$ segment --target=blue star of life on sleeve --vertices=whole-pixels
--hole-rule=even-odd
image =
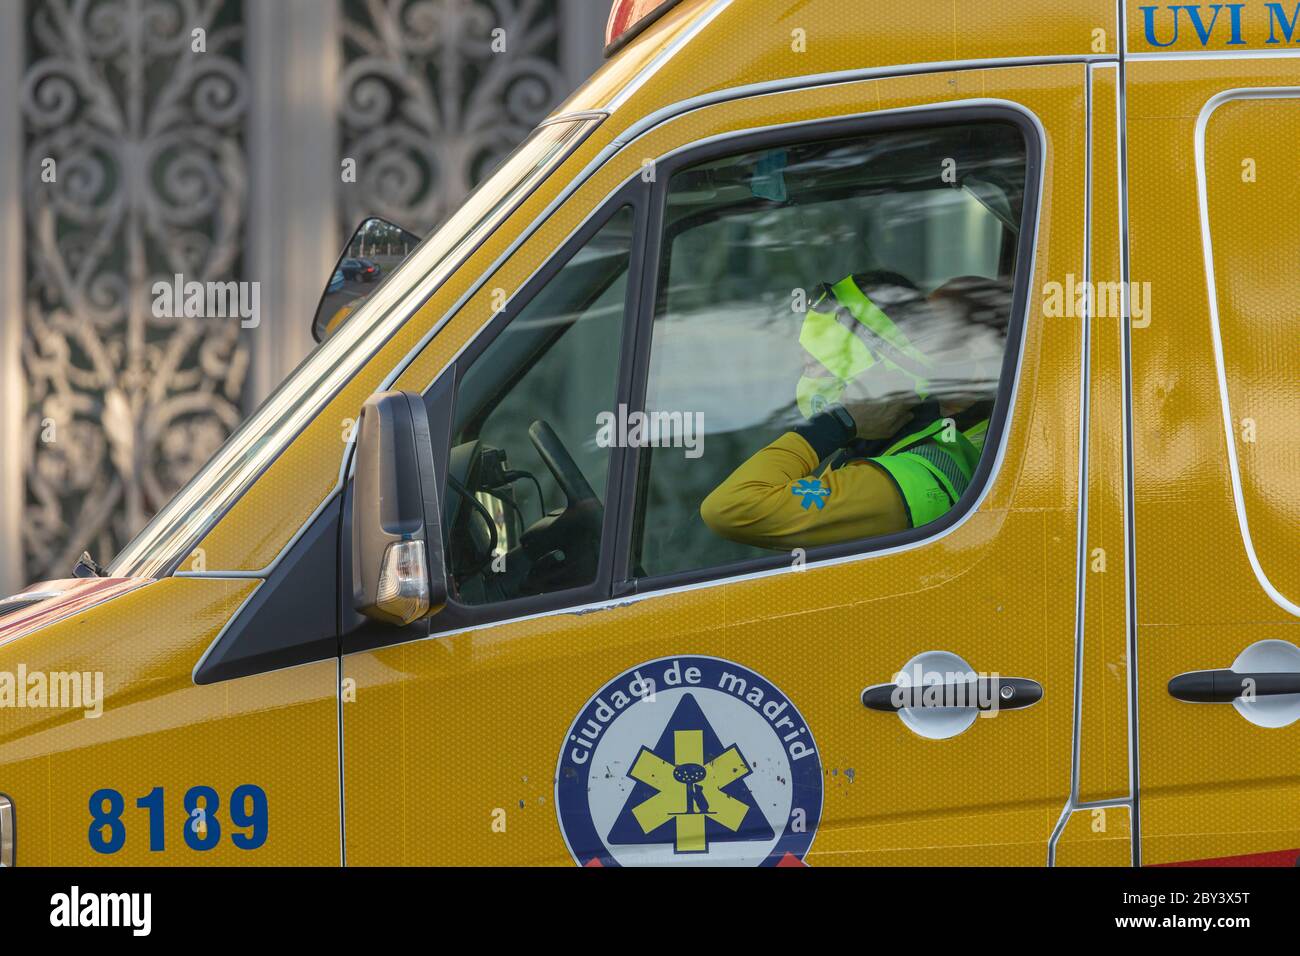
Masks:
[[[795,483],[791,489],[792,494],[800,497],[802,507],[805,511],[814,503],[819,511],[824,508],[825,502],[830,493],[830,488],[823,485],[820,479],[812,478],[805,478]]]

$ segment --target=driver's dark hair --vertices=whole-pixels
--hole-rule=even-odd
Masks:
[[[885,269],[876,269],[852,274],[853,281],[862,289],[873,285],[877,286],[886,285],[899,287],[919,291],[918,286],[911,280],[899,272]]]

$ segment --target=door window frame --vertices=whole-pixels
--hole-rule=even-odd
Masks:
[[[629,400],[635,331],[638,324],[647,233],[649,192],[638,176],[615,191],[596,207],[556,252],[543,262],[508,301],[473,337],[423,394],[430,416],[439,495],[447,495],[446,470],[452,445],[457,400],[463,375],[578,252],[624,208],[630,208],[633,217],[619,355],[614,392],[614,408]],[[430,636],[452,631],[601,601],[610,597],[617,516],[611,503],[617,502],[622,485],[623,449],[611,447],[604,502],[601,548],[595,581],[583,586],[480,604],[466,604],[449,592],[445,607],[429,619]]]
[[[645,252],[637,314],[635,363],[628,412],[645,409],[659,278],[662,266],[664,213],[673,174],[682,168],[757,150],[866,135],[997,122],[1015,126],[1022,134],[1025,152],[1025,185],[1006,344],[994,405],[980,459],[965,492],[943,516],[924,525],[895,533],[805,548],[805,565],[828,560],[871,555],[917,544],[941,536],[963,521],[986,494],[1003,453],[1019,379],[1040,220],[1044,148],[1042,127],[1026,107],[1009,103],[963,106],[933,105],[856,116],[807,121],[752,131],[726,133],[681,148],[656,161],[645,234]],[[622,449],[627,460],[620,466],[621,484],[612,575],[614,597],[665,590],[790,568],[790,553],[782,552],[701,568],[637,577],[632,572],[632,548],[642,463],[640,448]]]
[[[440,492],[446,494],[445,468],[451,445],[456,388],[463,373],[557,273],[624,205],[633,208],[634,221],[615,401],[633,411],[644,410],[662,253],[664,210],[673,173],[686,166],[760,149],[891,132],[997,122],[1015,126],[1022,134],[1025,153],[1025,188],[1005,352],[983,452],[964,495],[941,518],[922,526],[891,534],[805,548],[805,564],[870,556],[924,543],[944,535],[964,520],[985,496],[1003,456],[1020,376],[1041,216],[1045,146],[1042,125],[1027,107],[1008,101],[970,105],[933,104],[725,133],[679,147],[655,160],[652,182],[638,172],[597,205],[557,252],[545,261],[496,316],[492,317],[423,393],[430,411]],[[590,585],[478,605],[463,604],[450,595],[445,608],[429,619],[429,636],[602,603],[626,596],[715,583],[790,568],[790,554],[783,552],[707,567],[638,578],[631,574],[631,549],[642,448],[613,446],[610,458],[597,578]]]

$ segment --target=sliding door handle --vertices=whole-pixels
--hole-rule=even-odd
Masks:
[[[1261,697],[1272,697],[1300,693],[1300,673],[1290,672],[1255,672],[1239,673],[1229,669],[1184,672],[1169,681],[1168,688],[1169,694],[1180,701],[1206,703],[1230,703],[1240,698],[1248,700]]]
[[[981,677],[977,679],[940,684],[925,684],[917,686],[904,686],[890,683],[871,686],[862,691],[861,698],[863,705],[870,709],[887,712],[943,707],[972,708],[979,711],[1009,710],[1027,707],[1041,700],[1043,693],[1042,685],[1028,678]]]

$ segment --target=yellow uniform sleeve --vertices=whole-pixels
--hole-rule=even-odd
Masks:
[[[813,477],[819,458],[804,437],[790,431],[749,458],[705,498],[699,511],[706,526],[724,538],[746,544],[782,550],[841,542],[899,531],[911,527],[902,497],[891,478],[881,469],[865,461],[853,462]]]

